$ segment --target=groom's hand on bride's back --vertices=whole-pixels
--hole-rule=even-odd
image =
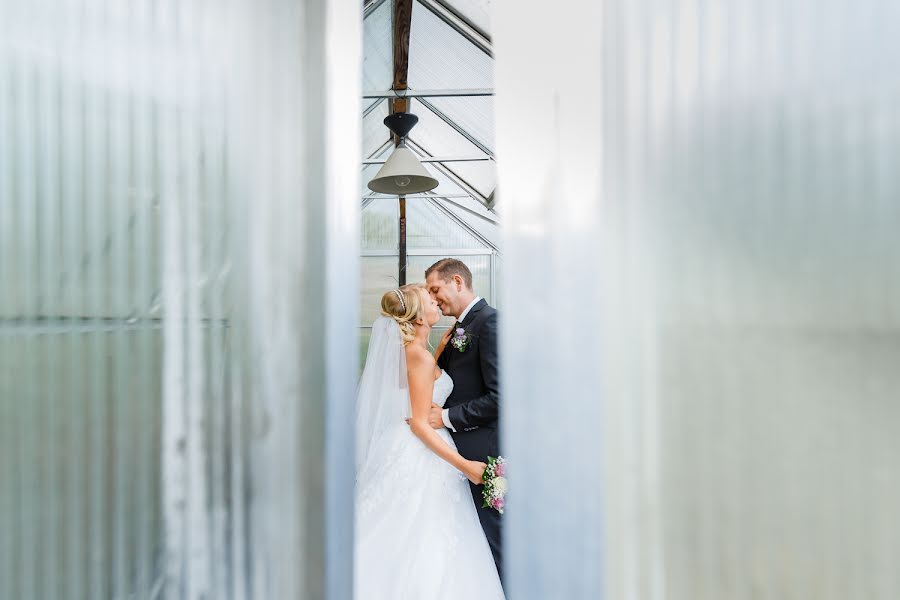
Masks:
[[[443,411],[442,407],[438,405],[433,403],[428,418],[429,424],[432,428],[437,429],[441,429],[445,427],[442,416]]]
[[[430,411],[428,421],[432,428],[437,429],[441,429],[445,427],[442,417],[442,408],[438,405],[433,403]],[[405,423],[409,424],[411,419],[407,418]]]

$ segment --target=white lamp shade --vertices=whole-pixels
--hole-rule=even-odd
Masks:
[[[369,189],[375,192],[396,195],[405,195],[430,191],[438,186],[438,181],[432,177],[415,155],[405,146],[401,145],[396,148],[375,176],[368,184]]]

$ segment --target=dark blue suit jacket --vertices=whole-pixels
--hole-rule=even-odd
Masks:
[[[461,454],[471,460],[486,461],[487,456],[497,456],[499,452],[498,433],[499,399],[498,347],[497,334],[497,311],[481,299],[470,310],[462,324],[470,340],[465,351],[461,352],[448,343],[438,360],[438,365],[446,371],[454,382],[453,391],[445,403],[450,420],[457,432],[451,434]]]

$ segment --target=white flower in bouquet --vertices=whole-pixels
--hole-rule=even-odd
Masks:
[[[502,456],[494,458],[489,455],[486,468],[483,475],[484,487],[482,494],[484,502],[483,507],[496,509],[500,514],[504,514],[505,502],[505,496],[509,487],[507,479],[505,478],[506,470],[506,461]]]

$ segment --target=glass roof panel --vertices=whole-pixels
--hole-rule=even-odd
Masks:
[[[367,187],[368,182],[375,176],[383,164],[368,164],[370,165],[363,165],[361,179],[361,197],[370,195],[374,193]],[[386,160],[394,148],[392,145],[386,145],[382,151],[372,158],[375,159]]]
[[[397,198],[384,197],[372,200],[362,212],[362,224],[361,247],[363,252],[376,250],[383,251],[397,251],[399,235],[398,230],[398,219],[399,211]]]
[[[459,156],[463,157],[484,155],[479,149],[457,132],[451,128],[445,123],[426,111],[419,114],[419,122],[409,135],[408,140],[421,147],[429,156],[442,157]]]
[[[388,115],[388,101],[381,101],[363,120],[363,136],[362,155],[363,159],[369,158],[375,152],[390,138],[390,132],[383,123],[383,119]]]
[[[478,141],[492,153],[494,148],[494,97],[436,97],[417,100],[414,103],[416,115],[426,111],[435,114],[428,105],[440,112]]]
[[[486,200],[494,190],[496,185],[496,163],[487,162],[464,162],[440,163],[450,172],[463,180],[479,192]]]
[[[493,88],[493,59],[446,23],[422,3],[414,2],[411,34],[409,83],[411,89]],[[409,136],[415,152],[432,156],[484,156],[482,148],[492,153],[494,145],[493,97],[446,97],[427,99],[433,110],[420,100],[414,100],[410,109],[421,119]],[[492,244],[499,247],[499,229],[492,221],[498,217],[483,207],[480,199],[467,195],[473,189],[486,198],[496,186],[496,165],[493,161],[473,162],[424,163],[440,184],[432,193],[457,196],[442,202],[442,206]],[[391,83],[390,20],[390,2],[385,2],[365,19],[365,89],[388,89]],[[460,248],[471,249],[471,240],[483,248],[483,241],[469,233],[450,217],[430,204],[411,199],[408,203],[410,247],[426,247],[418,244],[441,236],[452,242],[452,235],[446,232],[459,229],[472,239],[457,240]],[[363,125],[365,158],[388,140],[388,132],[381,122],[389,109],[388,103],[384,102],[366,116]],[[489,35],[490,0],[457,0],[449,3],[455,11]],[[396,237],[396,197],[372,200],[364,213],[373,210],[373,217],[387,207],[394,215],[379,242],[373,237],[363,239],[364,248],[384,250],[383,244]],[[365,185],[377,172],[381,165],[367,165],[362,172],[362,196],[372,194]],[[418,241],[413,241],[414,227],[430,228],[418,234]],[[379,158],[385,159],[392,152],[390,146],[379,153]],[[474,143],[448,123],[445,118],[474,139]],[[425,211],[414,219],[413,210]],[[453,177],[463,180],[464,186],[454,182]],[[382,83],[374,83],[380,71]]]
[[[484,249],[485,245],[434,205],[432,200],[421,198],[407,199],[407,246],[411,249]],[[395,206],[398,201],[394,200]]]
[[[480,149],[445,122],[429,111],[420,106],[416,114],[419,118],[419,122],[409,135],[409,140],[420,147],[429,155],[438,157],[455,156],[467,157],[472,156],[486,156]],[[496,164],[492,161],[482,161],[478,162],[463,162],[441,163],[448,169],[474,188],[485,197],[489,196],[496,184]],[[427,166],[433,167],[433,163]]]
[[[434,168],[432,163],[425,163],[428,170],[439,183],[437,187],[429,193],[437,195],[449,195],[456,196],[468,193],[453,181],[439,169]]]
[[[486,209],[481,201],[469,195],[441,171],[427,163],[426,167],[439,183],[438,187],[429,193],[448,210],[486,240],[492,247],[499,248],[501,241],[498,215]],[[396,248],[397,232],[397,205],[395,196],[378,196],[368,203],[363,213],[364,217],[362,243],[364,250],[383,250]],[[372,194],[364,185],[377,171],[380,165],[369,165],[363,172],[363,196]],[[371,209],[374,214],[387,214],[386,225],[378,226],[374,221],[382,217],[371,217],[374,222],[368,222],[366,216]],[[464,241],[459,247],[470,248]],[[409,199],[408,207],[414,201],[419,199]],[[389,155],[386,150],[381,156]],[[409,226],[413,226],[411,220]]]
[[[422,4],[415,2],[413,6],[410,40],[408,84],[411,89],[477,88],[493,88],[493,59],[448,25]]]
[[[363,91],[378,90],[387,90],[391,88],[393,81],[393,62],[391,12],[392,2],[384,2],[373,12],[365,18],[363,28],[364,43],[363,64]]]
[[[468,197],[466,198],[459,198],[437,199],[441,204],[474,231],[488,241],[491,246],[499,249],[501,245],[501,235],[498,215],[489,211],[476,199]]]
[[[491,0],[450,0],[448,3],[455,11],[486,35],[491,36]]]
[[[432,200],[421,198],[409,198],[407,202],[407,248],[412,249],[487,249],[487,245],[436,206]],[[374,198],[362,211],[362,226],[361,245],[363,253],[367,251],[397,251],[399,236],[398,227],[399,207],[397,197]]]
[[[386,291],[396,288],[398,284],[398,258],[391,256],[382,257],[370,256],[362,256],[360,262],[361,271],[360,276],[361,287],[360,292],[360,324],[365,327],[370,327],[379,316],[381,312],[380,305],[382,296]],[[368,341],[368,331],[363,341],[363,358]]]
[[[362,170],[361,181],[361,198],[367,196],[374,194],[367,186],[368,182],[376,175],[381,165],[379,164],[371,164],[369,165],[365,165]]]

